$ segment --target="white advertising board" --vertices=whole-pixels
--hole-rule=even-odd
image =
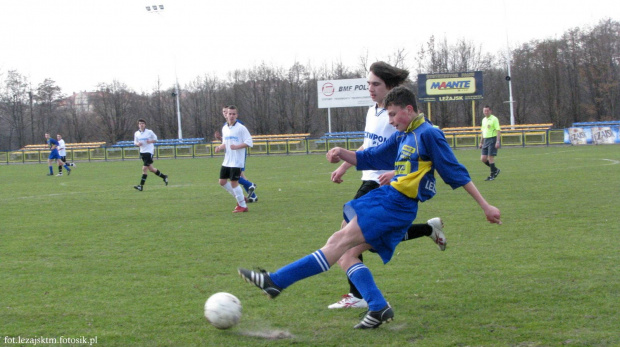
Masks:
[[[329,80],[318,81],[317,85],[318,89],[318,108],[355,107],[370,106],[375,104],[370,97],[366,78],[359,78],[357,79]]]

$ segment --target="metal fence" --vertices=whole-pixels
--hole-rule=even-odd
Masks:
[[[319,138],[311,138],[279,140],[265,140],[257,141],[252,148],[248,149],[248,155],[309,154],[326,153],[330,148],[339,147],[355,150],[361,146],[363,142],[364,137],[357,134],[353,136],[326,136]],[[501,142],[503,147],[545,146],[564,144],[564,129],[551,129],[542,131],[502,131]],[[67,149],[67,161],[102,161],[135,160],[140,158],[138,147],[111,147],[106,147],[71,149]],[[165,144],[156,146],[156,158],[169,158],[173,159],[182,158],[220,157],[225,153],[223,152],[216,153],[214,148],[222,144],[217,141],[197,144]],[[0,152],[0,163],[6,164],[39,163],[47,162],[49,150],[18,150],[12,151]],[[448,142],[454,149],[463,148],[476,148],[480,143],[480,132],[475,132],[445,133]]]

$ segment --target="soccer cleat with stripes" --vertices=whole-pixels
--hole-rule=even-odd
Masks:
[[[447,245],[447,241],[445,236],[443,230],[444,225],[442,219],[438,217],[436,217],[427,221],[427,224],[432,227],[432,232],[430,237],[437,245],[441,251],[445,250]]]
[[[367,311],[364,317],[361,322],[354,326],[355,329],[373,329],[379,327],[383,323],[388,323],[392,321],[394,316],[393,309],[388,305],[381,310],[377,311]]]
[[[166,186],[168,185],[168,175],[164,175],[163,180]]]
[[[499,169],[497,169],[493,174],[493,178],[495,179],[499,174],[501,170]]]
[[[268,272],[260,268],[258,272],[241,268],[238,268],[238,274],[247,282],[253,284],[262,290],[270,299],[274,299],[276,297],[281,293],[282,289],[273,283]]]
[[[143,186],[141,185],[138,185],[134,186],[134,190],[135,189],[139,191],[143,191]]]

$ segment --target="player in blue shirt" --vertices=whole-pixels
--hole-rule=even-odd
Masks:
[[[396,247],[416,217],[418,204],[431,198],[436,194],[434,171],[438,172],[442,179],[453,188],[463,187],[482,208],[488,222],[501,224],[499,209],[486,202],[471,180],[466,168],[458,162],[442,132],[425,121],[423,116],[419,115],[414,93],[401,86],[392,89],[385,98],[384,104],[387,109],[390,122],[397,130],[387,141],[378,146],[355,152],[336,147],[327,152],[327,159],[334,164],[342,160],[356,166],[358,170],[378,170],[395,169],[395,174],[390,183],[373,190],[361,197],[344,204],[343,213],[348,224],[331,236],[322,248],[271,273],[264,270],[254,271],[239,268],[238,272],[246,281],[254,284],[272,298],[278,296],[282,290],[300,280],[326,271],[339,260],[342,268],[347,269],[346,273],[368,303],[369,311],[355,328],[362,329],[374,328],[393,319],[394,312],[377,286],[369,269],[357,257],[362,253],[371,249],[377,252],[385,264],[390,260]]]
[[[50,153],[48,157],[48,161],[49,171],[48,176],[53,176],[53,163],[55,159],[57,164],[60,167],[64,166],[67,171],[67,175],[71,175],[71,170],[61,159],[61,157],[58,151],[58,140],[51,138],[49,133],[45,133],[46,141],[50,148]]]

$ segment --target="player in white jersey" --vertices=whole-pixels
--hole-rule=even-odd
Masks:
[[[139,185],[134,186],[135,189],[139,191],[143,191],[145,182],[148,176],[147,175],[149,171],[162,178],[166,186],[168,185],[168,177],[153,166],[153,159],[155,147],[155,143],[158,141],[156,134],[151,130],[146,128],[146,121],[143,119],[139,119],[138,124],[139,130],[134,133],[134,144],[140,147],[140,156],[143,162],[141,181]]]
[[[76,166],[74,165],[76,164],[72,163],[67,164],[66,159],[66,146],[65,142],[62,138],[62,134],[57,134],[58,148],[57,147],[59,154],[60,158],[64,164],[66,164],[69,166]],[[58,165],[59,174],[56,175],[58,176],[62,176],[62,165]]]
[[[237,121],[238,114],[236,106],[232,105],[228,107],[227,118],[227,122],[222,129],[222,144],[215,148],[215,152],[225,151],[224,160],[220,172],[219,184],[236,199],[237,205],[232,213],[248,212],[248,208],[244,198],[243,190],[239,185],[239,180],[241,176],[241,169],[245,166],[246,148],[253,146],[252,138],[249,132],[245,126]]]
[[[358,150],[378,146],[387,140],[396,130],[395,126],[390,125],[387,110],[383,108],[384,98],[391,89],[405,83],[409,75],[408,71],[394,67],[384,62],[376,62],[371,65],[368,77],[369,94],[376,105],[370,107],[367,113],[363,145]],[[412,224],[403,240],[408,240],[426,236],[430,236],[440,249],[444,251],[447,243],[443,231],[443,221],[439,218],[434,218],[423,224]],[[356,199],[381,186],[388,184],[394,175],[394,170],[364,170],[362,176],[362,183],[354,198]],[[346,308],[365,308],[369,306],[353,283],[349,280],[350,292],[342,297],[339,301],[327,307],[331,309]],[[342,177],[352,165],[344,162],[332,173],[331,178],[334,183],[342,183]],[[363,261],[361,254],[358,258]]]

